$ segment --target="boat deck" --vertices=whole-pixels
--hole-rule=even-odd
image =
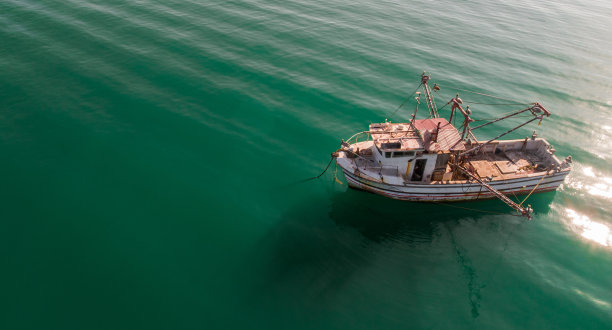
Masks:
[[[470,155],[464,164],[474,174],[486,181],[501,181],[542,175],[552,168],[551,162],[555,162],[548,153],[538,149],[527,149],[523,150],[519,148],[505,151],[498,149],[488,152],[481,152],[474,155]],[[352,171],[358,170],[360,176],[366,176],[369,180],[401,185],[406,183],[423,184],[451,184],[467,182],[467,177],[458,173],[452,173],[452,168],[447,166],[445,174],[437,179],[425,181],[410,181],[403,171],[399,170],[397,166],[379,164],[374,157],[374,146],[372,141],[365,141],[354,144],[359,156],[348,160]],[[512,142],[513,143],[522,143],[522,141]]]
[[[430,119],[416,119],[418,104],[409,123],[391,123],[386,118],[384,123],[370,123],[368,131],[358,132],[345,141],[341,141],[341,148],[331,154],[341,168],[350,187],[364,190],[396,199],[414,201],[453,201],[498,198],[524,216],[531,218],[532,209],[516,203],[505,195],[551,191],[557,189],[571,170],[571,157],[567,157],[562,163],[554,154],[555,150],[545,139],[538,138],[535,130],[530,138],[506,140],[498,139],[527,124],[550,116],[550,112],[538,103],[531,103],[525,108],[511,112],[474,127],[470,127],[472,113],[468,106],[464,109],[459,94],[445,105],[452,104],[449,120],[440,117],[430,89],[427,84],[430,77],[424,72],[421,76],[421,84],[425,93]],[[473,130],[521,114],[531,119],[486,141],[481,141],[474,135]],[[461,132],[451,124],[455,115],[464,117]],[[416,99],[419,103],[421,93],[416,91]],[[439,85],[434,85],[433,90],[440,90]]]
[[[512,151],[497,153],[489,153],[474,155],[468,159],[468,163],[472,165],[477,175],[482,178],[490,178],[494,180],[505,179],[510,179],[525,176],[529,174],[540,172],[544,172],[548,169],[550,164],[545,164],[545,159],[538,156],[535,152],[527,151],[517,151]]]

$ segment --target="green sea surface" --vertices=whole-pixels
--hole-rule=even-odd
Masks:
[[[612,328],[612,3],[608,1],[484,1],[357,1],[200,0],[76,1],[2,0],[0,12],[0,329],[416,329]],[[453,207],[397,201],[351,189],[335,182],[333,167],[318,180],[298,182],[319,174],[340,142],[374,122],[408,120],[414,108],[413,92],[424,69],[442,88],[436,95],[440,107],[461,88],[523,102],[540,102],[554,114],[550,118],[512,133],[509,138],[525,138],[535,130],[555,147],[558,157],[573,156],[573,170],[558,192],[537,194],[528,199],[535,212],[533,222],[517,216],[500,201],[461,202]],[[489,98],[458,91],[477,119],[488,119],[518,108],[514,106],[492,106]],[[480,130],[479,138],[491,138],[521,122],[512,119]],[[393,116],[389,116],[408,97],[409,101]]]

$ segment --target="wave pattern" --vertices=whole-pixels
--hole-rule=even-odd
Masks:
[[[0,193],[4,205],[6,244],[31,244],[33,250],[20,250],[16,259],[31,261],[29,268],[11,272],[8,279],[21,281],[8,295],[33,296],[37,290],[61,301],[54,310],[40,300],[28,306],[52,319],[50,328],[82,328],[87,320],[100,319],[102,329],[109,326],[94,309],[81,308],[81,316],[69,321],[61,311],[78,307],[85,291],[102,297],[95,307],[124,320],[127,327],[168,325],[181,318],[188,325],[247,325],[229,316],[235,308],[254,321],[271,322],[270,327],[293,327],[295,319],[308,320],[303,327],[345,327],[375,325],[379,327],[527,327],[548,326],[603,327],[612,324],[609,266],[612,262],[611,173],[612,103],[612,8],[608,1],[535,1],[507,2],[469,1],[287,1],[269,0],[221,1],[75,1],[4,0],[0,7],[0,150],[5,159],[0,170],[5,176]],[[560,158],[572,154],[576,167],[561,191],[533,199],[537,222],[522,226],[493,201],[478,205],[502,214],[488,215],[416,204],[408,205],[350,191],[328,182],[287,186],[288,182],[317,175],[340,140],[391,114],[416,86],[420,72],[427,70],[441,87],[438,104],[459,93],[482,120],[514,108],[484,105],[488,99],[458,91],[456,86],[523,102],[539,101],[554,113],[537,131],[554,145]],[[97,283],[104,283],[115,295],[125,290],[125,300],[115,306]],[[411,99],[392,120],[407,120],[415,104]],[[56,270],[43,280],[33,274],[53,262]],[[81,282],[69,275],[76,269],[89,269]],[[531,128],[517,131],[516,138],[531,135]],[[45,328],[33,320],[23,327]],[[78,254],[75,250],[86,251],[96,262]],[[56,283],[66,286],[66,292],[56,291]],[[65,238],[60,243],[46,232]],[[17,312],[8,321],[20,322]],[[50,245],[56,253],[42,253]],[[496,133],[487,127],[485,138]],[[526,306],[520,311],[507,306]]]

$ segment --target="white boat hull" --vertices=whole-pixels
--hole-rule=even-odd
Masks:
[[[363,190],[400,200],[428,202],[474,200],[496,198],[493,194],[477,182],[454,182],[446,183],[438,181],[434,182],[408,183],[401,185],[393,184],[372,180],[352,173],[343,168],[344,175],[350,187]],[[487,183],[497,190],[508,196],[528,194],[533,191],[533,193],[552,191],[556,190],[563,182],[569,171],[562,171],[554,173],[537,175],[512,179],[492,181]]]

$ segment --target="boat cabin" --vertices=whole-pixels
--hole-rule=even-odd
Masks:
[[[410,181],[419,181],[442,180],[452,151],[462,151],[466,149],[465,144],[456,128],[444,118],[429,118],[431,119],[414,120],[409,123],[384,123],[370,124],[369,131],[374,142],[373,155],[381,165],[397,169],[398,174],[403,176]]]

